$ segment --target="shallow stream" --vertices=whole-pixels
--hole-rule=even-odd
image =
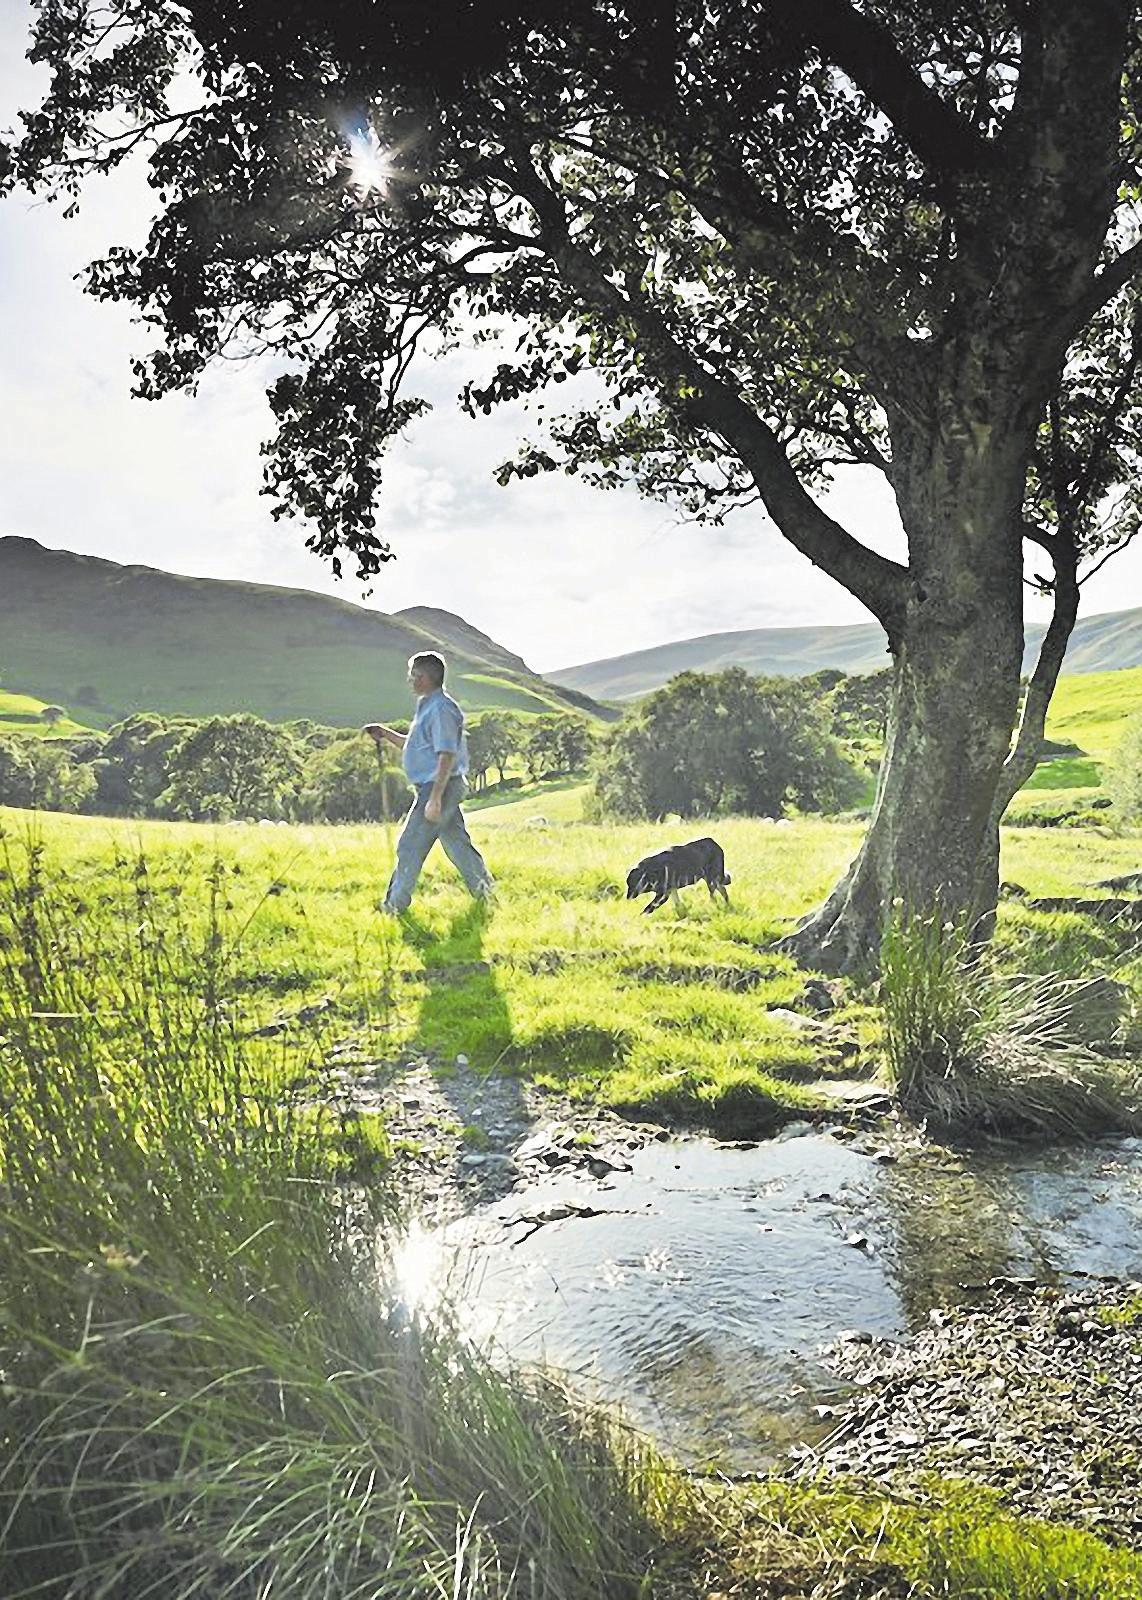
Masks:
[[[1142,1276],[1142,1139],[1047,1150],[1008,1149],[952,1155],[920,1147],[893,1154],[868,1143],[795,1128],[789,1136],[745,1149],[693,1140],[653,1143],[631,1155],[631,1169],[595,1183],[573,1175],[553,1176],[448,1229],[412,1237],[400,1263],[402,1292],[412,1302],[446,1290],[470,1331],[517,1359],[541,1359],[572,1374],[600,1397],[621,1400],[633,1418],[685,1461],[712,1461],[727,1470],[752,1468],[796,1439],[813,1439],[830,1427],[816,1412],[843,1392],[821,1361],[824,1349],[844,1335],[903,1336],[939,1305],[964,1299],[994,1276]]]

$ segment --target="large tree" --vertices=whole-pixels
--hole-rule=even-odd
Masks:
[[[335,561],[348,549],[368,573],[390,554],[373,526],[383,449],[420,408],[405,382],[418,348],[474,326],[504,335],[505,360],[463,392],[473,413],[594,369],[580,401],[501,470],[504,478],[563,468],[606,486],[628,479],[707,518],[759,499],[786,538],[863,602],[885,627],[895,675],[886,754],[873,822],[851,871],[799,937],[800,950],[837,967],[876,953],[885,905],[897,897],[986,925],[997,895],[998,816],[1031,759],[1076,608],[1081,567],[1133,533],[1138,427],[1139,10],[1133,0],[491,0],[181,0],[39,0],[36,52],[54,68],[53,87],[11,157],[12,175],[34,186],[77,191],[86,174],[146,145],[160,212],[146,249],[116,253],[91,271],[94,292],[135,302],[162,336],[137,376],[144,395],[193,385],[206,362],[224,349],[267,349],[282,358],[266,477],[281,509],[312,519],[311,545]],[[872,465],[892,484],[908,544],[904,563],[873,552],[823,510],[814,491],[837,462]],[[1056,613],[1028,693],[1020,694],[1025,550],[1038,545]]]

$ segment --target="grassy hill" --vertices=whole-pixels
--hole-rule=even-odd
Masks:
[[[549,681],[602,699],[625,700],[649,693],[683,670],[713,672],[737,665],[754,674],[769,676],[802,676],[830,666],[851,673],[871,673],[889,665],[885,635],[877,623],[856,625],[739,630],[694,638],[550,672]],[[1080,619],[1070,641],[1065,666],[1068,675],[1142,667],[1142,608]],[[1024,672],[1032,670],[1044,630],[1042,624],[1027,627]]]
[[[6,692],[0,688],[0,737],[15,734],[36,737],[59,737],[85,732],[85,727],[81,722],[67,716],[51,725],[41,716],[47,703],[29,695]]]
[[[1047,737],[1062,743],[1072,743],[1100,763],[1113,753],[1127,719],[1142,710],[1142,668],[1123,670],[1084,674],[1067,674],[1060,678],[1053,698],[1046,725]]]
[[[103,727],[138,709],[189,715],[249,711],[275,722],[307,717],[322,723],[347,726],[407,714],[406,662],[415,651],[442,647],[449,660],[451,685],[468,710],[499,708],[527,714],[578,709],[605,715],[586,695],[549,684],[515,656],[458,617],[424,607],[396,616],[307,591],[240,582],[192,578],[42,547],[28,538],[1,538],[0,547],[0,666],[4,683],[65,707],[81,721]]]
[[[1128,719],[1142,710],[1142,667],[1097,673],[1072,673],[1060,677],[1046,722],[1046,736],[1057,744],[1073,746],[1073,752],[1041,763],[1015,800],[1009,814],[1012,818],[1083,811],[1102,788],[1105,765],[1114,753]]]

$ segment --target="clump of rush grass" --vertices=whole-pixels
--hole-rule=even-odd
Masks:
[[[387,1600],[625,1600],[640,1595],[662,1539],[684,1509],[682,1481],[612,1420],[579,1407],[553,1383],[500,1376],[444,1323],[427,1325],[401,1310],[385,1287],[395,1210],[385,1182],[346,1184],[338,1110],[305,1101],[298,1083],[320,1071],[320,1042],[263,1043],[243,1036],[228,988],[228,939],[219,874],[200,916],[153,894],[144,859],[123,864],[119,899],[91,908],[51,877],[40,847],[8,852],[0,883],[0,1591],[7,1600],[56,1596],[70,1600],[237,1600],[383,1597]],[[308,1051],[313,1061],[282,1060],[282,1051]]]
[[[997,969],[991,952],[969,941],[965,925],[897,905],[886,929],[881,948],[881,995],[884,1048],[889,1076],[904,1107],[940,1130],[956,1132],[984,1131],[1045,1137],[1091,1135],[1116,1129],[1131,1131],[1142,1125],[1142,1086],[1126,1066],[1093,1051],[1081,1036],[1082,1020],[1103,981],[1047,974],[1005,973]]]

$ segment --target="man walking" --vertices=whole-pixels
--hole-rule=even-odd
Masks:
[[[397,843],[395,867],[381,909],[396,915],[408,909],[424,861],[437,838],[473,896],[485,900],[494,886],[485,863],[470,839],[461,810],[468,761],[463,714],[458,704],[444,691],[445,663],[439,653],[427,652],[409,658],[408,682],[418,702],[407,736],[383,724],[369,724],[363,729],[379,744],[386,741],[401,749],[404,770],[415,794]]]

